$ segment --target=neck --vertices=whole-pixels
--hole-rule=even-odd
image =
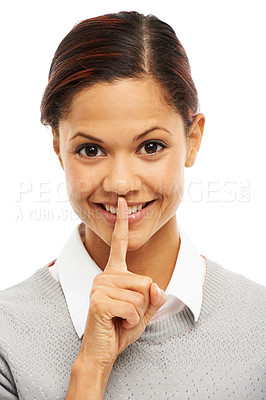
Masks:
[[[158,285],[161,289],[166,290],[172,276],[180,248],[180,238],[176,221],[176,216],[174,215],[170,220],[145,243],[141,247],[136,250],[132,250],[127,252],[126,260],[128,271],[141,275],[150,276]],[[85,240],[84,244],[87,250],[94,261],[103,272],[108,261],[110,250],[110,246],[108,245],[90,229],[86,227],[85,234]]]

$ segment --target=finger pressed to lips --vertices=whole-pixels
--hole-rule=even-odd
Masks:
[[[118,210],[117,217],[111,241],[111,248],[108,262],[105,269],[116,268],[123,270],[127,270],[126,261],[126,256],[128,245],[128,208],[126,200],[123,198],[118,198]]]

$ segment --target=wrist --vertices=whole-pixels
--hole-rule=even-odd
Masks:
[[[105,389],[112,369],[113,363],[106,367],[98,366],[90,360],[86,360],[79,355],[72,366],[70,383],[67,394],[66,400],[91,400],[92,398],[95,400],[102,400],[103,398]]]

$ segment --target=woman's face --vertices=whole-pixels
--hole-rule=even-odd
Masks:
[[[96,84],[91,88],[82,90],[73,99],[69,116],[59,123],[59,140],[54,136],[54,147],[65,173],[67,190],[70,202],[75,212],[86,226],[86,230],[90,230],[110,246],[116,216],[109,211],[104,210],[100,204],[113,203],[116,207],[118,196],[123,196],[129,204],[133,203],[142,204],[153,201],[147,210],[138,211],[129,217],[129,239],[128,250],[136,250],[145,243],[155,234],[159,235],[161,228],[173,218],[182,199],[184,184],[184,165],[191,166],[195,158],[195,148],[199,147],[202,131],[197,140],[186,140],[183,119],[168,106],[163,98],[157,85],[151,80],[124,79],[115,84],[103,83]]]

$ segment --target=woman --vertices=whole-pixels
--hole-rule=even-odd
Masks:
[[[55,53],[41,107],[41,121],[52,128],[54,149],[65,173],[69,201],[82,222],[75,229],[57,259],[38,269],[32,277],[0,293],[1,326],[0,339],[0,399],[6,399],[150,399],[264,399],[266,384],[263,365],[265,359],[265,287],[226,269],[198,252],[189,238],[177,223],[176,212],[181,201],[184,187],[184,168],[194,164],[203,134],[205,118],[198,110],[198,100],[186,53],[171,27],[152,15],[145,16],[136,12],[122,12],[84,20],[75,26],[63,40]]]

